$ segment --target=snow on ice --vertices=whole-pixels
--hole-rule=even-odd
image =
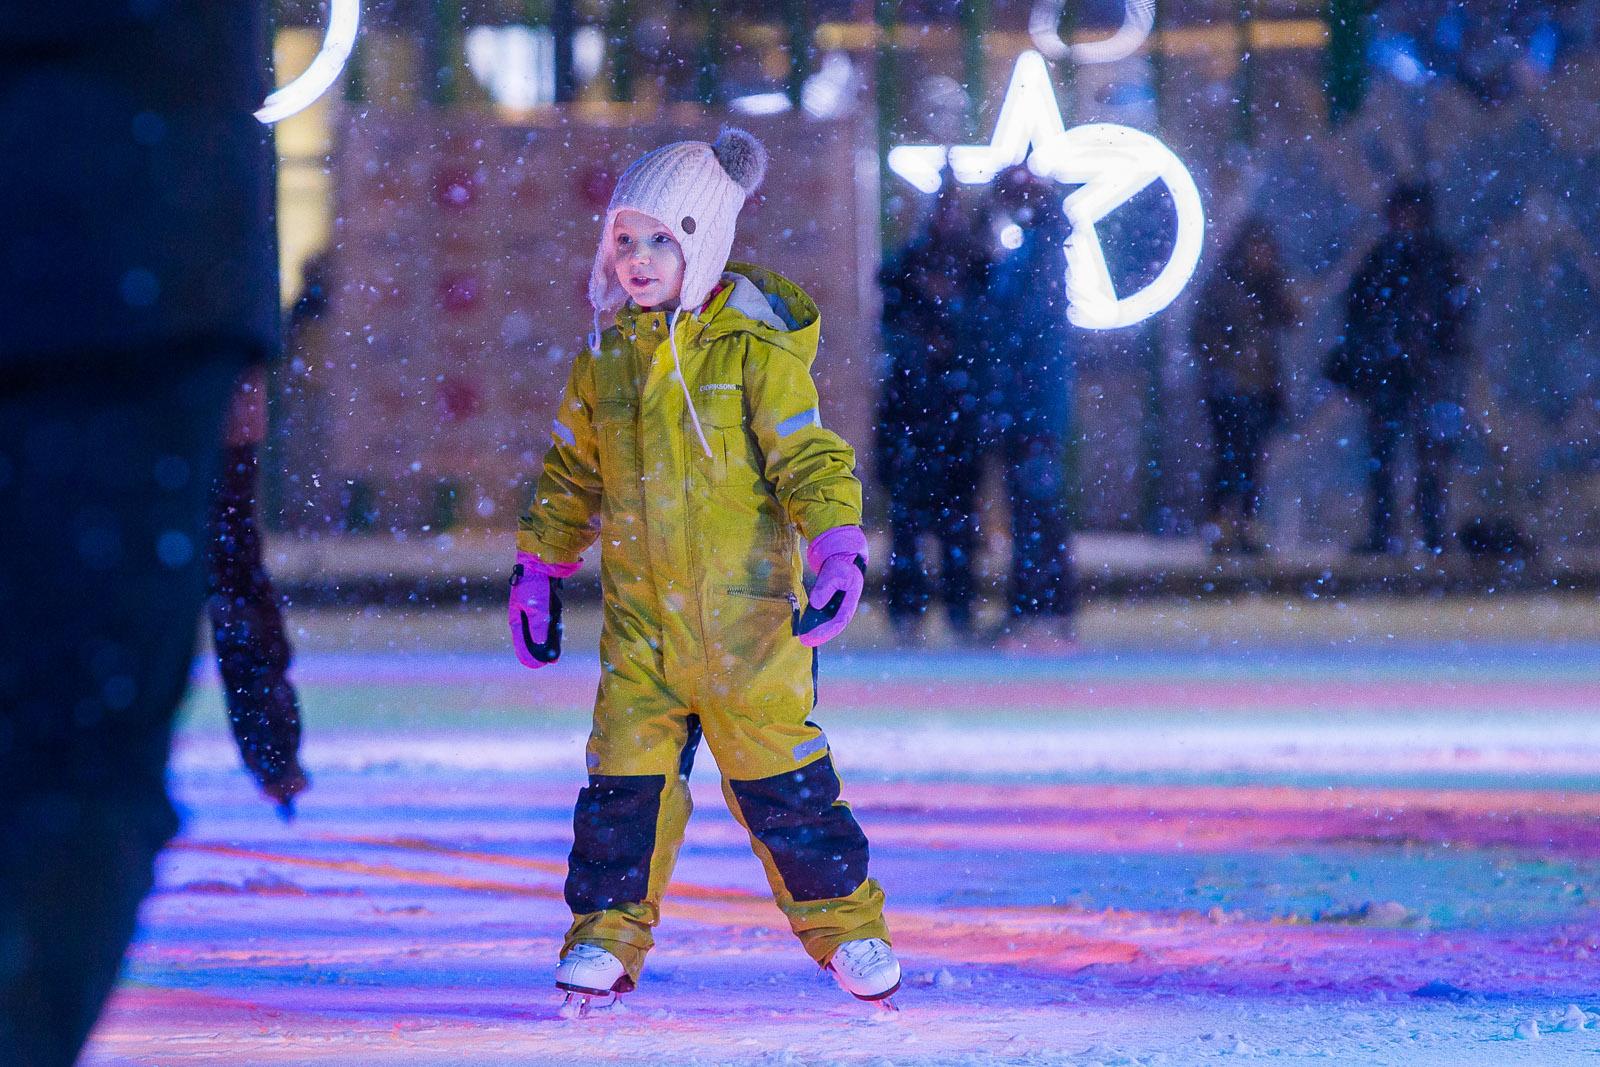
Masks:
[[[279,824],[234,763],[214,682],[204,678],[180,736],[175,785],[188,825],[166,858],[123,984],[88,1053],[87,1064],[562,1064],[957,1065],[1285,1063],[1432,1065],[1588,1063],[1600,1050],[1594,965],[1600,933],[1592,897],[1600,880],[1600,643],[1442,640],[1315,642],[1221,651],[1197,640],[1095,645],[1075,656],[1008,661],[981,653],[913,657],[859,646],[824,657],[819,714],[833,741],[849,797],[870,835],[906,977],[897,1019],[850,1001],[799,950],[771,902],[744,834],[724,809],[708,754],[692,782],[697,808],[644,981],[620,1008],[580,1022],[560,1021],[550,975],[567,918],[561,889],[597,660],[578,653],[532,682],[489,641],[454,654],[443,630],[391,649],[387,641],[307,640],[298,671],[308,713],[306,761],[316,780],[293,826]]]

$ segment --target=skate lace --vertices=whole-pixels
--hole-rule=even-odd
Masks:
[[[887,945],[881,940],[874,938],[845,944],[840,947],[840,953],[853,971],[863,973],[887,966],[891,960]]]
[[[602,963],[605,957],[611,955],[605,949],[587,944],[577,944],[571,949],[569,954],[578,957],[581,962],[588,963]]]

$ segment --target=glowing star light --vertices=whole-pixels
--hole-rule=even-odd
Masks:
[[[317,100],[339,77],[353,49],[359,25],[360,0],[331,0],[329,24],[322,47],[307,69],[291,82],[270,94],[254,116],[264,124],[272,124],[300,112]]]
[[[1063,134],[1064,126],[1045,61],[1039,53],[1028,51],[1019,56],[989,145],[965,145],[948,148],[936,145],[900,146],[890,150],[887,160],[890,169],[924,193],[938,192],[942,168],[948,162],[957,180],[967,185],[991,182],[1001,171],[1027,160],[1030,150]]]
[[[901,146],[890,150],[887,164],[901,177],[925,193],[938,192],[945,163],[963,185],[988,183],[1005,169],[1026,161],[1031,172],[1063,184],[1082,186],[1062,202],[1073,230],[1064,248],[1068,273],[1069,320],[1082,328],[1106,330],[1131,326],[1164,310],[1185,289],[1198,263],[1204,240],[1204,210],[1197,187],[1184,163],[1154,136],[1129,127],[1099,122],[1066,130],[1043,56],[1030,50],[1019,57],[989,145]],[[1095,225],[1157,180],[1165,183],[1177,215],[1176,239],[1169,260],[1151,282],[1130,296],[1117,295]]]

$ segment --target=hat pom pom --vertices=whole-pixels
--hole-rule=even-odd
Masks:
[[[752,194],[761,184],[767,168],[767,152],[759,140],[747,131],[731,126],[724,126],[712,146],[713,152],[723,168],[734,181],[744,189],[746,195]]]

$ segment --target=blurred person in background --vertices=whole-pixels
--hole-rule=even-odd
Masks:
[[[996,208],[1011,220],[1004,250],[992,270],[978,315],[982,340],[979,355],[985,442],[999,453],[1011,516],[1011,555],[1009,604],[997,637],[1002,649],[1056,652],[1073,647],[1076,597],[1067,506],[1066,451],[1074,370],[1066,294],[1064,245],[1070,229],[1055,185],[1018,166],[1001,173],[995,185]]]
[[[932,534],[941,547],[940,586],[951,629],[958,642],[970,639],[973,623],[973,563],[978,541],[975,501],[980,468],[979,397],[975,371],[973,319],[987,280],[988,254],[959,198],[953,175],[947,173],[923,229],[880,270],[886,364],[875,427],[877,474],[890,499],[891,556],[888,569],[888,614],[901,643],[919,643],[930,595],[921,538]]]
[[[1284,416],[1285,404],[1282,351],[1282,333],[1294,322],[1294,311],[1286,282],[1281,250],[1270,225],[1261,218],[1248,219],[1201,293],[1191,335],[1200,366],[1203,395],[1212,437],[1213,460],[1207,492],[1206,534],[1215,551],[1257,553],[1261,546],[1254,527],[1260,504],[1260,471],[1269,436]]]
[[[1397,186],[1387,205],[1388,228],[1347,289],[1346,333],[1328,361],[1326,377],[1350,391],[1365,409],[1368,446],[1369,526],[1367,537],[1354,550],[1373,554],[1403,551],[1406,545],[1395,537],[1395,473],[1402,443],[1413,442],[1417,469],[1414,504],[1424,548],[1436,556],[1445,549],[1449,464],[1464,430],[1466,286],[1454,251],[1434,227],[1432,189],[1422,182]]]
[[[324,484],[315,474],[323,468],[339,418],[327,381],[332,346],[336,345],[334,304],[335,284],[331,251],[326,250],[310,256],[301,266],[302,284],[288,314],[284,340],[284,358],[272,375],[270,434],[260,450],[264,472],[260,489],[262,505],[275,511],[275,519],[292,529],[315,529],[348,519],[348,507],[338,488]]]
[[[159,851],[179,825],[165,788],[172,719],[187,685],[205,587],[204,561],[208,504],[218,474],[224,415],[243,368],[276,351],[279,316],[269,134],[252,114],[268,92],[265,6],[174,0],[158,4],[87,0],[76,4],[11,4],[0,7],[0,364],[0,709],[0,1063],[22,1067],[63,1067],[75,1061],[114,983]]]

